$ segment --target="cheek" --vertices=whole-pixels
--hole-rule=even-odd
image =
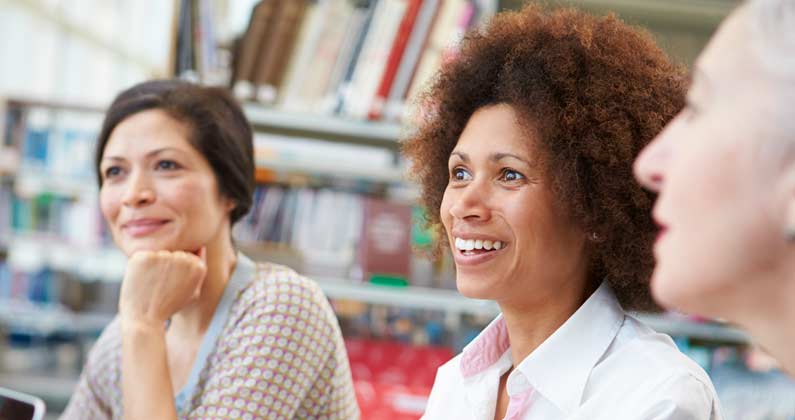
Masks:
[[[121,196],[113,187],[103,186],[100,190],[99,199],[100,209],[105,219],[110,222],[114,221],[118,214],[121,206]]]
[[[212,179],[199,178],[195,179],[185,180],[174,186],[166,192],[167,196],[168,206],[177,211],[186,217],[198,226],[201,225],[211,228],[220,223],[222,218],[228,214],[228,210],[223,201],[220,197],[215,184]]]
[[[440,219],[445,228],[448,229],[451,227],[452,216],[450,210],[452,206],[454,201],[453,193],[450,189],[446,189],[443,195],[439,213]]]

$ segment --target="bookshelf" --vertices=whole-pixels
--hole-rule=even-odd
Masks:
[[[0,258],[13,260],[20,266],[29,268],[50,267],[90,281],[118,282],[123,275],[124,255],[107,242],[91,246],[79,246],[45,233],[14,232],[7,234],[7,256]],[[496,315],[498,310],[493,303],[467,299],[452,290],[410,286],[402,288],[372,285],[343,277],[313,276],[331,299],[360,300],[370,304],[389,305],[410,308],[447,311],[460,314],[483,315]],[[341,120],[330,117],[312,117],[305,119],[294,113],[285,113],[255,105],[246,105],[246,113],[254,120],[258,133],[270,128],[296,133],[300,132],[321,136],[334,132],[342,138],[355,137],[379,144],[387,144],[388,149],[397,143],[402,130],[398,124]],[[63,178],[54,178],[28,172],[22,169],[16,173],[9,171],[14,183],[14,189],[29,194],[55,193],[71,197],[96,196],[96,186]],[[735,330],[721,326],[700,324],[648,315],[641,315],[642,319],[659,330],[668,333],[731,343],[746,343],[748,338]],[[9,324],[41,321],[39,330],[48,332],[46,325],[59,325],[69,332],[68,326],[84,325],[82,314],[64,315],[63,308],[56,311],[35,305],[26,307],[22,313],[19,305],[0,305],[0,323]],[[34,100],[6,99],[5,107],[42,107],[55,110],[66,109],[97,113],[100,107]],[[329,174],[349,172],[344,176],[376,182],[401,183],[404,177],[399,169],[379,174],[367,173],[329,168]],[[262,246],[257,244],[243,243],[243,250],[266,256],[275,254],[277,248],[297,258],[298,252],[289,246],[279,245]],[[322,163],[314,167],[272,162],[272,166],[278,170],[324,174]],[[85,314],[88,324],[95,327],[109,320],[96,314]],[[49,324],[51,319],[74,320],[58,324]],[[43,315],[40,319],[27,315],[38,311]],[[6,153],[18,154],[7,146]]]
[[[396,151],[399,146],[399,139],[404,137],[405,128],[397,122],[381,122],[367,121],[323,115],[283,111],[251,102],[244,104],[244,111],[255,130],[265,131],[290,135],[305,136],[330,141],[339,141],[385,147]]]

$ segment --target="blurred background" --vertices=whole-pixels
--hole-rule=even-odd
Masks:
[[[420,255],[431,248],[432,234],[422,228],[422,211],[416,205],[417,187],[405,180],[398,142],[411,130],[412,101],[446,59],[455,54],[457,42],[468,28],[481,24],[497,11],[521,7],[520,0],[0,0],[0,343],[0,385],[44,397],[54,418],[68,401],[88,350],[115,311],[126,258],[111,243],[97,207],[97,190],[93,172],[93,146],[104,108],[121,89],[150,78],[177,77],[227,87],[240,99],[255,131],[258,186],[252,211],[234,230],[237,242],[251,257],[286,264],[318,281],[331,300],[345,335],[363,419],[417,419],[421,414],[438,366],[463,348],[499,311],[494,304],[462,298],[455,290],[454,271],[449,256],[433,263]],[[709,372],[720,394],[727,419],[795,419],[795,387],[744,334],[728,326],[675,314],[638,315],[654,327],[673,336],[680,348]],[[736,0],[574,0],[546,2],[551,6],[570,5],[600,14],[614,12],[626,21],[646,27],[675,59],[690,65]]]

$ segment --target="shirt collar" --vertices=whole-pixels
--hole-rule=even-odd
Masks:
[[[626,316],[607,282],[603,282],[578,310],[560,327],[516,367],[517,371],[526,377],[535,390],[549,400],[565,413],[569,413],[579,406],[591,371],[606,351],[618,332]],[[466,378],[476,375],[497,362],[510,346],[504,320],[500,314],[475,340],[464,348],[460,365],[462,375]]]

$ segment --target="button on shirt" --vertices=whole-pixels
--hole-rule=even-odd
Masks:
[[[715,391],[706,373],[695,363],[680,352],[668,336],[654,331],[623,311],[608,284],[604,282],[575,313],[510,373],[506,385],[509,402],[505,420],[547,420],[562,419],[575,420],[722,420]],[[513,366],[507,329],[501,314],[457,356],[439,368],[423,419],[494,420],[500,377]]]

